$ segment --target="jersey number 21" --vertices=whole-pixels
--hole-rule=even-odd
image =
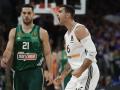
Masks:
[[[22,49],[29,49],[29,42],[23,42]]]

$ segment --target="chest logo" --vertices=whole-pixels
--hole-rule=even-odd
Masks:
[[[22,37],[17,37],[17,40],[20,40],[21,38]]]
[[[73,35],[71,35],[70,43],[73,43],[74,41]]]

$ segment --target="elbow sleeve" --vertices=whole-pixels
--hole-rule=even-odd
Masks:
[[[81,40],[81,42],[83,46],[85,49],[86,51],[87,49],[87,53],[86,58],[91,59],[89,60],[94,61],[96,57],[97,52],[96,49],[96,48],[92,40],[90,35],[86,37]]]

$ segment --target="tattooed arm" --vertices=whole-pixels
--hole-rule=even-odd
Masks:
[[[63,71],[60,76],[59,76],[54,80],[54,84],[55,88],[56,86],[60,86],[61,84],[61,82],[63,82],[66,76],[72,71],[69,63],[68,62],[65,66]]]
[[[64,79],[68,74],[72,71],[69,63],[68,62],[65,66],[63,71],[60,76]]]

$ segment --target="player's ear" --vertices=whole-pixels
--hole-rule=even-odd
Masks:
[[[35,13],[33,11],[33,16],[35,16]]]
[[[32,13],[32,18],[35,19],[37,15],[34,13]]]

